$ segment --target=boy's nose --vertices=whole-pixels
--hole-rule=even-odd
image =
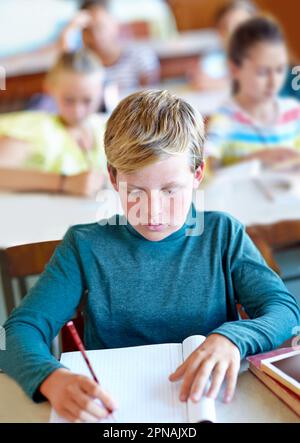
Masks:
[[[159,223],[161,222],[160,217],[161,219],[162,209],[162,199],[159,191],[151,191],[150,201],[149,216],[149,222],[152,224]]]

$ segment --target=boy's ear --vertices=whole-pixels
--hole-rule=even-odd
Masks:
[[[114,173],[110,165],[108,163],[107,165],[107,170],[109,175],[110,181],[114,189],[118,192],[118,187],[116,177],[117,172]]]
[[[199,186],[204,177],[205,166],[205,162],[203,160],[201,164],[202,165],[199,165],[194,174],[194,181],[193,185],[194,189],[197,189]]]

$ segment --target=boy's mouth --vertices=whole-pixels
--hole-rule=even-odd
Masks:
[[[163,230],[166,225],[164,224],[147,224],[149,225],[144,225],[145,227],[151,231],[154,231],[159,232]]]

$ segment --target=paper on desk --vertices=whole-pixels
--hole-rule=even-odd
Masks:
[[[261,176],[255,179],[260,186],[262,190],[264,190],[266,195],[269,195],[271,200],[278,202],[283,199],[285,202],[288,199],[292,199],[300,202],[300,174],[292,173],[287,173],[271,171],[264,171]]]
[[[237,181],[246,180],[250,178],[259,177],[262,172],[262,164],[260,160],[255,159],[243,162],[230,166],[224,167],[215,172],[214,181],[218,182],[222,181],[233,182]]]
[[[113,413],[115,421],[125,423],[138,422],[142,423],[183,422],[208,420],[215,421],[214,402],[207,399],[202,399],[199,404],[190,406],[186,403],[179,400],[180,389],[182,381],[172,382],[168,380],[169,375],[174,372],[183,361],[183,344],[166,344],[141,346],[128,348],[108,349],[97,351],[88,351],[89,358],[96,373],[105,389],[117,401],[119,408]],[[61,362],[74,372],[90,376],[85,362],[79,352],[70,352],[62,355]],[[52,422],[66,422],[52,410],[50,420]],[[100,421],[104,423],[113,423],[112,418]],[[191,346],[184,351],[189,352],[192,348]],[[202,342],[198,340],[196,347]]]

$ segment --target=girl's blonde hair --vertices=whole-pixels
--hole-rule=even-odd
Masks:
[[[66,52],[61,54],[53,66],[49,71],[46,77],[46,82],[53,82],[61,72],[69,72],[87,75],[95,73],[99,73],[99,82],[104,76],[104,72],[103,67],[98,57],[90,50],[85,48],[79,50],[75,52]]]
[[[107,123],[104,142],[106,155],[108,163],[114,174],[117,170],[126,173],[131,173],[154,162],[177,154],[190,153],[192,170],[194,171],[203,163],[204,126],[202,117],[195,109],[186,102],[167,91],[148,90],[132,94],[121,101],[112,114]]]

